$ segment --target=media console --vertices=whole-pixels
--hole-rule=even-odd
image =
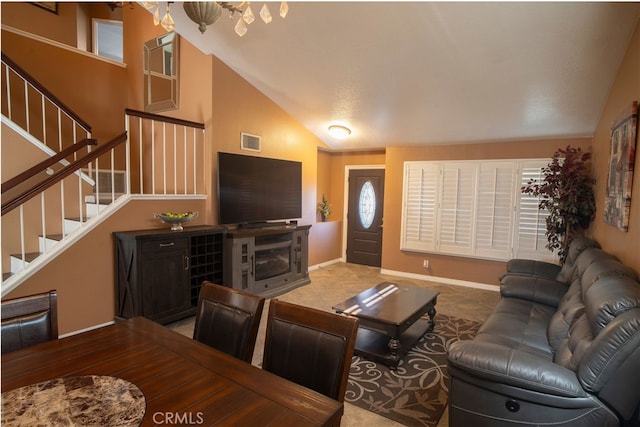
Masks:
[[[311,225],[300,226],[294,225],[280,225],[257,228],[246,228],[228,229],[224,239],[224,285],[243,290],[269,298],[277,296],[297,287],[310,283],[308,271],[308,236]]]

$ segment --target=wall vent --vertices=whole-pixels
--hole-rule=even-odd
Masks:
[[[261,150],[261,137],[256,135],[252,135],[247,133],[241,132],[241,149],[244,150],[260,152]]]
[[[90,171],[87,169],[83,169],[83,172],[90,176],[96,183],[100,194],[112,194],[112,184],[116,195],[125,194],[125,171],[121,170],[113,170],[113,182],[112,179],[112,170],[99,170],[96,177],[96,170],[94,169]],[[94,186],[94,194],[96,190]]]

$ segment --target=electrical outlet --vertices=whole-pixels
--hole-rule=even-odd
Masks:
[[[424,261],[423,259],[423,268],[428,269],[429,269],[429,260],[425,259]]]

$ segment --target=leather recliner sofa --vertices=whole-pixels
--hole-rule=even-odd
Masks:
[[[595,427],[639,425],[640,381],[640,284],[635,272],[595,244],[578,251],[579,240],[568,249],[575,256],[563,270],[571,277],[566,283],[557,280],[560,269],[525,266],[525,271],[506,272],[501,279],[501,300],[473,340],[455,342],[450,346],[448,354],[449,388],[449,423],[451,427],[533,425],[556,426],[591,426]],[[542,275],[534,273],[546,270]]]

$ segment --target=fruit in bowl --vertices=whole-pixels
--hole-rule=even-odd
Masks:
[[[174,231],[179,231],[183,230],[182,224],[186,223],[191,221],[198,216],[198,211],[193,212],[177,213],[170,212],[160,213],[154,213],[154,218],[161,221],[172,225],[171,230]]]

